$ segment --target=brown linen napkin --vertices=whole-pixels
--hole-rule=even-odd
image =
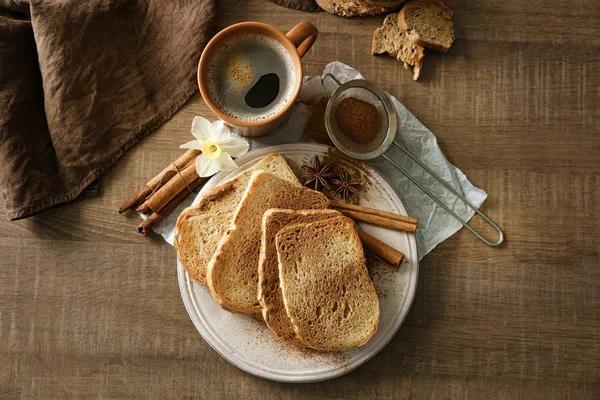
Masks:
[[[322,9],[316,4],[315,0],[268,0],[276,4],[289,8],[304,11],[318,11]]]
[[[149,0],[127,1],[95,0],[0,0],[0,187],[8,217],[13,220],[30,216],[44,209],[76,198],[120,157],[143,137],[154,130],[173,115],[197,89],[196,68],[202,50],[210,37],[215,13],[214,0]]]

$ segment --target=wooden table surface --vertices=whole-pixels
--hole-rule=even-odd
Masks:
[[[395,96],[436,134],[447,157],[490,195],[482,208],[506,230],[507,242],[499,249],[486,247],[463,229],[422,260],[417,294],[408,318],[392,342],[372,360],[347,376],[323,383],[299,385],[273,383],[246,374],[222,359],[198,334],[182,304],[177,281],[174,249],[157,237],[142,238],[134,231],[139,219],[135,214],[117,215],[118,204],[180,153],[178,145],[188,140],[190,123],[194,115],[211,116],[198,94],[167,123],[128,153],[101,179],[102,197],[77,202],[19,222],[0,221],[0,398],[123,398],[274,399],[355,398],[434,399],[457,398],[600,399],[600,36],[600,3],[596,1],[447,1],[454,12],[456,42],[446,55],[427,51],[422,76],[417,84],[395,60],[370,56],[371,33],[384,18],[345,19],[324,13],[302,13],[259,0],[243,2],[220,1],[219,28],[244,20],[265,21],[285,31],[302,19],[309,19],[321,29],[318,41],[304,59],[305,73],[315,75],[332,59],[348,63]]]

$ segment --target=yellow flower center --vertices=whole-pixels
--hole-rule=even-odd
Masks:
[[[219,158],[222,152],[221,146],[217,143],[207,140],[203,143],[202,147],[202,151],[203,155],[207,157],[209,159],[214,159]]]

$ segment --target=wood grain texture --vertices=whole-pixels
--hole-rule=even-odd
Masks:
[[[177,286],[174,249],[157,237],[141,238],[135,232],[138,216],[117,214],[119,203],[181,153],[178,145],[188,140],[193,115],[211,116],[198,94],[166,124],[134,148],[101,179],[101,196],[48,211],[30,219],[11,223],[0,220],[0,398],[171,398],[210,399],[254,398],[309,399],[320,398],[467,399],[490,398],[548,399],[600,399],[600,128],[600,3],[596,1],[446,1],[454,11],[456,42],[446,55],[427,52],[419,83],[393,59],[370,56],[371,34],[384,17],[346,19],[323,13],[310,14],[286,9],[262,0],[220,1],[219,27],[246,20],[265,21],[286,31],[301,19],[309,19],[321,29],[319,39],[303,60],[306,74],[319,73],[327,62],[338,59],[358,68],[365,76],[396,96],[437,136],[445,155],[490,195],[482,208],[507,231],[507,243],[500,249],[487,248],[463,230],[443,243],[422,261],[416,298],[408,318],[394,340],[370,362],[346,376],[328,382],[306,385],[277,384],[251,376],[228,364],[201,339],[183,307]]]

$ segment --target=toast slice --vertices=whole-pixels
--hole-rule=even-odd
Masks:
[[[258,296],[262,311],[263,318],[266,324],[278,337],[288,340],[294,340],[296,336],[293,326],[288,316],[284,305],[279,282],[279,271],[275,239],[278,232],[283,228],[300,224],[305,224],[341,216],[342,214],[334,210],[305,210],[299,211],[279,209],[271,209],[264,213],[262,221],[262,233],[258,272]]]
[[[305,346],[324,351],[343,350],[356,346],[363,346],[375,333],[379,323],[379,301],[365,265],[363,249],[356,229],[352,220],[343,216],[308,224],[288,227],[281,230],[276,237],[279,267],[280,283],[286,310],[299,340]]]
[[[451,46],[454,40],[454,28],[452,20],[452,16],[453,12],[440,0],[412,0],[403,7],[398,16],[398,24],[401,30],[407,32],[412,42],[418,45],[424,46],[440,52],[447,52]]]
[[[174,245],[177,250],[179,259],[185,269],[193,279],[201,283],[206,283],[206,269],[209,262],[227,231],[253,172],[257,170],[264,170],[272,172],[296,186],[301,187],[300,183],[282,156],[274,153],[266,156],[251,169],[217,186],[206,193],[197,205],[186,208],[180,215],[177,221]]]
[[[242,201],[237,209],[230,229],[220,243],[208,266],[207,273],[207,283],[215,300],[225,309],[232,312],[255,315],[261,313],[258,298],[258,266],[261,243],[261,224],[263,215],[269,208],[304,209],[322,209],[328,207],[328,200],[326,196],[319,192],[295,185],[268,172],[262,171],[255,171],[245,192]]]
[[[413,81],[419,78],[422,67],[424,55],[424,48],[420,45],[413,43],[408,32],[402,31],[398,25],[398,14],[394,13],[386,16],[382,27],[376,29],[373,35],[372,46],[372,55],[386,54],[404,63],[405,70],[409,65],[413,67]]]

